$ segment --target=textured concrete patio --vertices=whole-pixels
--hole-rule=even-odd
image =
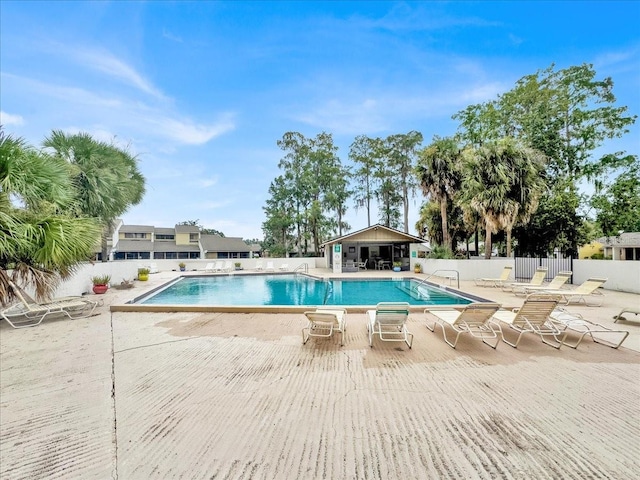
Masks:
[[[415,337],[412,350],[400,343],[368,345],[364,312],[350,313],[344,347],[336,339],[301,342],[301,330],[305,322],[302,314],[158,313],[109,312],[109,305],[131,298],[176,274],[168,272],[152,276],[150,283],[125,291],[109,290],[96,316],[81,320],[49,319],[37,328],[13,330],[3,321],[0,326],[0,479],[75,478],[84,479],[213,478],[246,479],[530,478],[592,478],[635,479],[640,468],[640,321],[612,321],[622,306],[640,306],[639,295],[606,291],[603,307],[569,307],[590,319],[632,332],[618,351],[585,339],[577,350],[564,347],[558,350],[543,345],[538,337],[527,336],[515,350],[502,342],[495,351],[473,338],[462,338],[455,350],[443,343],[441,331],[429,332],[423,313],[412,313],[408,324]],[[493,288],[480,288],[463,281],[462,289],[513,307],[523,299]]]

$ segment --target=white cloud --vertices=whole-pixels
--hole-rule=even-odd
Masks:
[[[189,120],[180,120],[168,117],[163,117],[157,118],[151,117],[146,120],[151,124],[155,124],[162,132],[166,136],[185,144],[196,145],[204,144],[216,137],[233,130],[235,126],[231,115],[227,114],[222,116],[220,120],[214,124],[210,125],[204,125],[195,123]]]
[[[0,125],[6,126],[9,125],[19,126],[24,125],[24,120],[22,116],[8,113],[0,110]]]
[[[322,128],[340,134],[354,134],[365,132],[373,133],[385,130],[388,126],[385,117],[381,114],[383,109],[378,101],[371,99],[366,99],[353,103],[344,100],[332,99],[327,101],[323,101],[309,111],[295,115],[295,119],[315,127]]]
[[[166,98],[151,82],[147,80],[132,67],[109,52],[105,50],[94,50],[84,49],[72,50],[66,50],[70,57],[79,63],[83,65],[116,78],[126,83],[135,87],[144,92],[160,99]]]
[[[216,122],[208,123],[199,123],[175,113],[165,103],[155,106],[137,100],[84,89],[42,82],[34,79],[2,73],[3,83],[11,82],[14,90],[30,100],[37,99],[37,107],[39,111],[46,109],[58,110],[62,107],[67,115],[76,118],[76,124],[86,119],[101,118],[102,125],[96,129],[96,133],[110,135],[110,131],[122,131],[126,129],[132,136],[159,138],[164,141],[169,140],[180,144],[201,145],[235,128],[234,115],[230,113],[221,114]],[[73,130],[73,127],[66,127],[65,130]],[[166,144],[163,148],[171,150]],[[46,102],[51,98],[54,102]],[[63,105],[58,104],[61,100]]]
[[[200,202],[196,205],[193,205],[201,209],[208,210],[213,210],[223,208],[228,206],[232,204],[232,202],[228,200],[224,200],[226,201],[221,201],[217,202],[213,201],[204,202]]]
[[[162,36],[167,39],[178,43],[183,43],[183,39],[179,36],[173,34],[165,29],[163,29],[163,31]]]
[[[596,57],[593,62],[597,68],[601,68],[613,66],[623,66],[630,62],[629,69],[635,68],[637,64],[637,59],[640,52],[638,48],[636,47],[626,50],[612,51],[601,54]]]
[[[217,184],[219,179],[217,178],[219,177],[215,177],[211,178],[205,178],[198,180],[197,184],[202,188],[207,188]]]

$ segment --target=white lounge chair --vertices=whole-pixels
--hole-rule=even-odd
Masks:
[[[528,282],[516,282],[506,283],[502,285],[502,291],[514,291],[515,289],[522,290],[527,287],[532,287],[541,286],[544,282],[548,269],[548,267],[538,267],[534,274]]]
[[[602,306],[604,296],[598,289],[609,279],[592,277],[588,279],[580,285],[574,289],[568,290],[545,290],[545,293],[555,295],[561,295],[566,305],[573,303],[583,303],[589,306]],[[592,303],[588,302],[593,299]]]
[[[436,317],[436,321],[431,325],[427,324],[427,328],[433,332],[435,331],[435,324],[441,325],[445,342],[453,348],[455,348],[461,334],[467,333],[475,337],[481,338],[484,343],[495,349],[500,339],[490,320],[495,313],[499,310],[500,305],[495,303],[473,303],[465,306],[462,310],[441,308],[433,307],[425,309],[425,314]],[[456,338],[452,342],[447,339],[446,331],[446,327],[450,327],[456,334]],[[487,342],[488,337],[496,340],[494,344]]]
[[[279,270],[284,271],[288,271],[290,270],[289,265],[288,263],[282,263],[284,264],[280,265]]]
[[[222,261],[218,261],[215,263],[214,272],[223,272],[224,270],[224,262]]]
[[[367,269],[367,265],[368,259],[364,259],[366,260],[364,262],[360,261],[359,261],[357,265],[359,270],[365,270]]]
[[[629,334],[629,331],[619,330],[614,330],[601,324],[587,320],[579,314],[570,313],[565,310],[557,307],[551,314],[550,317],[553,323],[562,329],[579,334],[578,340],[574,343],[570,343],[564,340],[563,344],[572,348],[577,348],[585,336],[589,335],[593,341],[610,347],[616,349],[622,344]]]
[[[262,271],[264,269],[262,261],[257,261],[256,263],[255,270],[258,271]]]
[[[501,335],[503,341],[516,349],[524,333],[530,333],[540,335],[542,342],[555,348],[559,349],[562,345],[566,336],[550,319],[550,315],[556,307],[561,298],[559,295],[538,294],[533,294],[528,296],[521,307],[512,311],[508,310],[498,310],[494,315],[492,319],[493,324],[497,327]],[[519,334],[514,344],[506,339],[502,327],[503,324],[507,327],[516,331]],[[544,339],[550,336],[555,339],[555,344]],[[562,338],[557,338],[562,334]]]
[[[213,272],[215,269],[215,263],[211,262],[209,263],[207,263],[204,269],[205,272]]]
[[[231,272],[233,270],[233,266],[231,261],[225,261],[224,266],[224,267],[223,271],[227,272]]]
[[[159,270],[157,264],[154,262],[153,262],[149,264],[148,269],[149,269],[149,273],[152,274],[159,273]]]
[[[0,311],[0,316],[6,320],[13,328],[21,328],[37,326],[48,316],[65,315],[71,319],[83,318],[91,315],[99,303],[82,297],[67,297],[55,299],[47,302],[41,303],[33,301],[28,301],[17,286],[11,282],[9,283],[19,301],[19,302]]]
[[[373,347],[373,338],[377,335],[381,341],[404,341],[411,349],[413,338],[413,334],[408,331],[406,324],[408,320],[409,310],[409,304],[405,302],[381,302],[377,304],[376,309],[367,311],[368,320],[367,325],[370,347]]]
[[[513,268],[512,266],[505,266],[501,275],[499,278],[478,278],[473,280],[477,286],[490,287],[499,287],[503,285],[508,280],[510,275]]]
[[[528,295],[532,293],[543,293],[547,291],[558,290],[562,288],[569,280],[574,273],[571,271],[559,271],[554,277],[551,282],[545,285],[534,286],[530,286],[514,287],[513,292],[517,295]]]
[[[271,272],[275,271],[274,265],[273,261],[268,261],[266,267],[266,271],[271,271]]]
[[[621,311],[620,313],[615,316],[614,317],[614,323],[618,323],[618,320],[629,321],[633,321],[628,318],[625,318],[622,314],[631,313],[635,315],[634,319],[636,319],[640,313],[640,306],[637,307],[624,307]]]
[[[344,345],[344,333],[346,330],[346,320],[347,314],[346,310],[337,308],[319,308],[314,311],[308,311],[304,313],[309,323],[302,330],[303,344],[306,344],[310,337],[330,338],[335,333],[340,333],[340,345]]]

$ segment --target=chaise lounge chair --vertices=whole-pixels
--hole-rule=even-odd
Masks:
[[[504,342],[516,349],[523,335],[527,333],[533,333],[541,336],[542,342],[555,348],[559,349],[562,345],[566,336],[566,331],[560,340],[557,337],[563,333],[550,319],[550,315],[556,307],[561,298],[559,295],[535,294],[528,296],[521,307],[512,311],[506,310],[498,310],[492,318],[492,322],[498,329]],[[519,334],[514,344],[507,340],[504,335],[502,324],[516,331]],[[555,339],[555,343],[544,340],[547,336],[551,336]]]
[[[412,347],[413,335],[407,330],[406,323],[408,319],[409,311],[409,304],[405,302],[381,302],[377,304],[376,309],[367,311],[368,320],[367,325],[370,347],[373,347],[373,338],[377,335],[381,341],[404,341],[410,349]]]
[[[357,265],[359,271],[360,270],[365,270],[367,269],[367,265],[368,259],[364,259],[366,260],[364,262],[360,261],[359,261]]]
[[[544,293],[555,295],[560,295],[567,306],[572,303],[583,303],[588,306],[601,306],[603,302],[604,296],[598,289],[609,279],[605,278],[599,278],[593,277],[588,279],[576,288],[571,290],[565,290],[561,289],[557,290],[545,290]],[[594,303],[589,303],[588,299],[593,299]]]
[[[97,306],[99,302],[89,300],[82,297],[66,297],[52,300],[48,302],[40,303],[33,301],[28,301],[16,285],[11,282],[9,284],[20,301],[19,302],[0,311],[0,316],[6,320],[13,328],[21,328],[37,326],[48,316],[65,315],[71,319],[83,318],[91,315]]]
[[[627,321],[632,321],[627,318],[626,318],[622,315],[626,313],[631,313],[635,315],[634,319],[635,317],[636,319],[639,314],[640,316],[640,306],[638,307],[626,307],[622,309],[620,313],[615,316],[614,317],[614,323],[617,323],[619,319],[620,320]]]
[[[510,275],[513,268],[512,266],[505,266],[501,275],[499,278],[478,278],[473,280],[477,286],[490,287],[499,287],[503,285],[508,280]]]
[[[224,262],[222,261],[217,261],[215,264],[214,268],[214,272],[223,272],[224,270]]]
[[[549,291],[558,290],[562,288],[569,280],[574,273],[571,271],[559,271],[554,277],[548,285],[528,286],[524,285],[520,287],[514,287],[513,292],[517,295],[528,295],[532,293],[543,293]]]
[[[213,272],[215,269],[215,264],[212,262],[208,263],[207,263],[204,269],[205,272]]]
[[[257,261],[256,263],[255,270],[258,271],[262,271],[263,269],[263,262],[261,261]]]
[[[431,325],[427,324],[427,328],[433,332],[435,331],[435,324],[441,325],[445,342],[453,348],[455,348],[461,334],[466,333],[471,334],[472,336],[481,338],[484,343],[495,349],[500,339],[490,320],[495,313],[499,310],[500,305],[495,303],[473,303],[466,306],[463,310],[430,308],[425,309],[425,314],[434,316],[437,320]],[[446,330],[446,325],[456,332],[456,336],[452,343],[447,339]],[[487,338],[496,339],[495,344],[491,344],[486,340]]]
[[[283,263],[279,268],[280,271],[289,271],[290,269],[288,264],[287,263]]]
[[[307,326],[302,329],[303,344],[306,344],[310,337],[330,338],[336,332],[340,333],[340,345],[344,345],[344,333],[346,330],[346,310],[337,308],[320,308],[313,311],[308,311],[304,313],[308,320]]]
[[[529,282],[516,282],[506,283],[502,285],[502,291],[508,291],[523,290],[527,287],[534,287],[541,286],[544,282],[548,269],[548,267],[538,267]]]
[[[267,262],[266,271],[269,271],[274,272],[275,270],[273,261],[269,261]]]
[[[619,330],[614,330],[605,326],[588,320],[578,314],[569,313],[565,310],[557,307],[551,314],[550,318],[554,324],[563,329],[579,334],[578,340],[574,343],[570,343],[565,340],[563,344],[572,348],[576,349],[585,336],[589,335],[595,343],[600,343],[610,347],[616,349],[622,344],[629,334],[629,331]],[[610,338],[614,338],[613,342]]]

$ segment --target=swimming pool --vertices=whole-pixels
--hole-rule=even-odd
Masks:
[[[374,305],[382,301],[407,302],[412,305],[464,305],[479,300],[472,297],[466,297],[447,288],[434,286],[411,279],[375,279],[367,280],[338,279],[322,280],[302,275],[227,275],[229,276],[183,277],[156,292],[135,301],[135,303],[146,305],[200,305],[265,306]]]

